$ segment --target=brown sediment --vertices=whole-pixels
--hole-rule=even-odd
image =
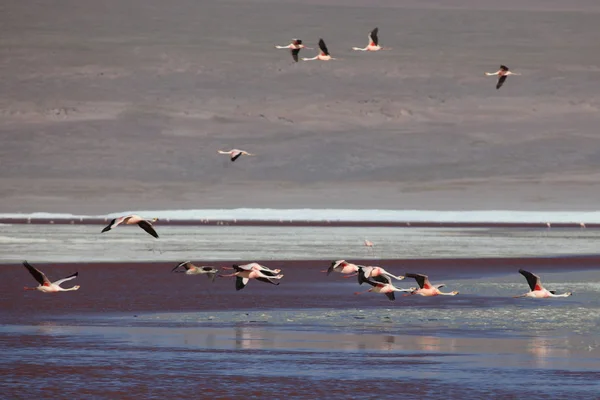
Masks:
[[[323,220],[266,220],[208,219],[191,219],[181,220],[161,219],[154,224],[159,225],[186,226],[276,226],[299,227],[396,227],[419,228],[547,228],[582,228],[580,223],[553,223],[549,226],[544,222],[448,222],[420,221],[416,222],[408,221],[355,221]],[[0,223],[11,224],[46,224],[69,225],[96,225],[107,224],[112,218],[0,218]],[[599,228],[600,224],[585,224],[585,228]]]

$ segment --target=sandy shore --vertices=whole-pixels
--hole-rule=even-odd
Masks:
[[[161,209],[267,207],[435,209],[596,210],[599,191],[597,141],[600,58],[596,47],[598,6],[590,1],[477,2],[466,0],[447,2],[417,2],[312,0],[310,7],[296,1],[178,1],[168,6],[159,1],[110,2],[110,6],[88,0],[60,2],[53,7],[13,1],[3,4],[3,14],[12,16],[0,25],[0,106],[1,212],[64,212],[97,214],[129,209]],[[337,61],[293,63],[287,51],[273,49],[296,35],[312,46],[323,36]],[[374,55],[350,51],[352,46],[363,45],[372,27],[379,26],[381,43],[394,49]],[[494,90],[494,79],[482,75],[503,63],[524,75],[510,78],[502,90]],[[233,147],[243,148],[259,155],[232,163],[215,150]]]

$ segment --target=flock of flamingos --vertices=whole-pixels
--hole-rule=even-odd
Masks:
[[[384,50],[391,50],[390,48],[386,48],[379,45],[379,28],[375,27],[369,34],[368,44],[365,48],[355,47],[351,48],[356,51],[374,52]],[[304,45],[302,39],[294,38],[290,44],[286,45],[276,45],[275,48],[280,49],[289,49],[291,53],[292,57],[295,62],[299,62],[299,52],[303,49],[312,49]],[[485,76],[499,76],[496,85],[496,89],[500,89],[504,84],[508,76],[513,75],[520,75],[509,70],[506,65],[501,65],[498,71],[494,72],[485,72]],[[315,57],[309,58],[302,58],[303,61],[317,60],[324,61],[336,60],[331,55],[324,41],[321,37],[318,42],[319,52]],[[250,156],[255,155],[246,151],[238,149],[233,149],[226,151],[220,149],[217,153],[222,154],[229,155],[232,162],[236,161],[241,155]]]
[[[379,38],[378,36],[379,30],[377,26],[368,34],[368,44],[365,48],[357,47],[353,47],[352,50],[359,51],[374,52],[384,50],[390,50],[392,49],[379,46]],[[276,45],[275,48],[280,49],[289,49],[291,53],[292,57],[295,62],[299,62],[299,53],[301,49],[312,49],[304,45],[302,40],[295,38],[290,44],[283,46]],[[318,60],[323,61],[336,60],[331,55],[323,39],[321,37],[318,43],[319,49],[319,53],[315,56],[311,58],[302,58],[303,61],[307,61]],[[498,80],[496,85],[496,89],[499,89],[504,83],[509,75],[520,75],[509,70],[508,66],[501,65],[499,70],[492,73],[486,72],[485,76],[498,76]]]
[[[432,285],[427,275],[412,273],[407,273],[403,276],[395,275],[378,266],[366,266],[350,263],[344,260],[338,260],[332,262],[329,268],[323,271],[329,275],[333,272],[343,274],[347,277],[357,276],[359,285],[366,283],[371,286],[366,292],[385,294],[389,300],[395,301],[395,292],[405,292],[404,296],[416,295],[427,296],[445,295],[450,296],[459,295],[458,291],[446,292],[439,291],[445,284]],[[271,269],[263,265],[256,263],[241,265],[234,264],[230,267],[222,267],[222,269],[233,270],[230,274],[219,274],[219,270],[212,266],[196,266],[189,261],[185,261],[175,266],[172,272],[185,270],[185,275],[196,275],[205,274],[214,282],[216,277],[236,277],[235,287],[238,291],[244,288],[248,283],[252,279],[278,286],[283,275],[280,269]],[[81,286],[75,286],[66,289],[59,286],[64,282],[74,279],[78,276],[78,272],[52,283],[43,272],[24,261],[23,264],[39,284],[37,287],[25,287],[24,290],[36,290],[46,293],[53,293],[78,290]],[[529,292],[515,297],[547,298],[554,297],[565,297],[572,296],[571,292],[557,294],[544,288],[541,283],[540,277],[530,272],[520,269],[519,271],[526,279],[530,288]],[[160,238],[153,225],[157,219],[148,220],[136,215],[129,215],[113,219],[101,232],[107,232],[120,225],[137,225],[155,238]],[[393,280],[400,281],[408,277],[416,280],[418,287],[400,288],[395,286]],[[369,240],[365,240],[365,246],[371,249],[374,245]],[[365,292],[354,292],[358,294]]]
[[[423,296],[435,296],[442,295],[453,296],[460,293],[456,291],[448,292],[440,291],[444,284],[432,285],[426,275],[411,273],[407,273],[403,276],[394,275],[379,266],[365,266],[350,263],[344,260],[332,261],[331,267],[324,271],[328,275],[334,272],[343,274],[347,277],[357,276],[359,285],[366,283],[371,286],[366,292],[385,294],[389,300],[395,300],[395,292],[405,292],[404,297],[417,294]],[[217,268],[210,266],[196,266],[189,261],[176,265],[172,272],[184,270],[187,275],[205,274],[214,281],[216,277],[236,277],[235,289],[239,290],[243,289],[251,279],[275,285],[279,285],[279,280],[284,276],[279,269],[273,270],[257,263],[253,263],[222,268],[233,270],[231,274],[219,274]],[[65,289],[60,286],[64,282],[77,278],[78,272],[64,278],[51,283],[45,274],[25,261],[24,265],[39,284],[36,288],[25,287],[25,290],[38,290],[45,293],[52,293],[78,290],[80,285]],[[526,279],[530,288],[529,292],[515,297],[547,298],[554,297],[565,297],[572,296],[571,292],[557,294],[544,288],[539,277],[533,273],[520,269],[519,271]],[[101,231],[104,233],[122,224],[127,225],[137,225],[155,238],[159,237],[152,224],[158,219],[147,220],[137,215],[129,215],[114,219]],[[363,48],[353,46],[353,50],[372,52],[391,49],[379,46],[378,28],[374,28],[369,34],[369,41],[367,46]],[[303,49],[312,49],[305,46],[301,39],[293,39],[289,45],[275,47],[279,49],[289,49],[295,62],[299,62],[299,52]],[[301,59],[305,61],[314,60],[328,61],[335,60],[331,55],[322,37],[318,42],[319,52],[315,57]],[[503,85],[509,75],[520,75],[510,71],[505,65],[501,65],[499,70],[493,73],[485,72],[486,76],[499,76],[496,86],[497,90]],[[241,155],[250,156],[254,155],[238,148],[227,151],[219,150],[219,154],[229,155],[232,162],[236,161]],[[406,278],[414,278],[419,286],[405,289],[396,287],[392,280],[400,281]],[[365,240],[365,246],[372,248],[373,242]],[[364,292],[355,292],[359,294]]]

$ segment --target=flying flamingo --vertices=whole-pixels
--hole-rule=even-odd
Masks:
[[[406,296],[417,294],[424,296],[432,296],[443,295],[454,296],[460,293],[457,291],[450,292],[448,293],[442,292],[438,289],[445,286],[444,284],[432,285],[429,280],[427,275],[410,273],[405,274],[406,277],[415,278],[420,287],[420,288],[413,291],[409,294],[405,295]]]
[[[385,275],[381,275],[375,276],[371,279],[366,279],[362,270],[359,271],[359,277],[362,276],[362,280],[359,278],[359,281],[367,283],[372,286],[372,287],[365,292],[355,292],[355,295],[368,292],[381,293],[386,295],[390,301],[395,301],[395,296],[394,292],[412,292],[416,290],[414,287],[409,289],[402,289],[398,288],[393,285],[389,276]]]
[[[289,45],[284,46],[280,46],[276,45],[275,48],[280,49],[290,49],[294,61],[298,63],[298,55],[300,50],[304,48],[308,49],[312,49],[307,47],[303,44],[301,39],[296,39],[295,37]]]
[[[276,274],[278,274],[282,271],[279,269],[271,269],[265,266],[255,262],[243,265],[237,266],[240,268],[247,270],[261,271],[265,272],[265,271]],[[222,269],[231,270],[236,268],[228,267],[222,267]]]
[[[159,236],[151,224],[159,220],[158,218],[154,218],[151,220],[146,220],[141,217],[137,215],[130,215],[113,219],[102,231],[102,233],[109,231],[114,228],[121,224],[130,225],[136,224],[145,231],[154,237],[159,239]]]
[[[568,297],[572,295],[570,291],[559,295],[555,294],[555,291],[549,291],[544,288],[541,283],[540,277],[530,272],[526,271],[522,269],[519,269],[518,273],[520,273],[526,278],[531,290],[530,292],[518,296],[514,296],[514,298],[526,297],[537,298],[562,297]]]
[[[499,70],[493,73],[490,73],[486,72],[485,75],[490,76],[499,76],[498,83],[497,81],[496,89],[499,89],[504,83],[509,75],[522,75],[520,74],[511,72],[507,66],[503,65],[501,65]]]
[[[218,275],[221,277],[236,277],[236,290],[238,291],[242,289],[246,286],[250,279],[254,279],[275,285],[279,285],[279,282],[274,282],[273,280],[283,278],[284,274],[278,274],[273,271],[268,269],[264,270],[257,269],[253,269],[252,264],[243,265],[241,266],[235,264],[232,266],[235,271],[234,273],[225,275]]]
[[[58,280],[54,282],[50,282],[44,273],[32,266],[26,261],[24,261],[23,264],[39,284],[37,287],[24,287],[24,290],[38,290],[44,293],[54,293],[64,291],[73,291],[77,290],[81,287],[77,285],[67,289],[60,287],[61,284],[67,281],[74,279],[78,276],[78,272],[75,273],[65,278]]]
[[[305,61],[314,60],[319,60],[324,61],[335,60],[335,58],[332,58],[329,52],[323,39],[321,38],[319,41],[318,46],[319,44],[320,53],[316,56],[312,58],[303,58],[301,59]]]
[[[338,260],[332,262],[330,267],[326,270],[322,271],[327,273],[328,276],[333,272],[337,272],[343,274],[351,274],[344,278],[351,277],[357,275],[359,270],[359,266],[355,265],[356,264],[349,263],[344,260]]]
[[[359,266],[358,277],[358,283],[360,284],[364,283],[368,279],[372,279],[379,276],[384,276],[390,279],[402,280],[406,277],[402,276],[396,276],[390,273],[384,269],[380,267],[376,266]]]
[[[218,150],[219,155],[220,154],[226,154],[230,155],[231,159],[232,162],[236,161],[239,157],[243,155],[248,156],[254,156],[254,154],[249,153],[245,151],[237,149],[231,149],[233,150],[226,151]]]
[[[206,274],[209,279],[214,282],[215,279],[218,272],[217,268],[210,266],[199,266],[201,267],[196,266],[189,261],[186,261],[179,264],[172,269],[172,272],[178,271],[177,270],[182,267],[185,268],[185,274],[188,275]],[[182,270],[177,272],[183,272]]]
[[[384,48],[378,45],[378,27],[377,27],[371,31],[369,35],[369,43],[365,48],[355,47],[351,48],[356,51],[372,51],[387,50],[391,50],[388,48]]]

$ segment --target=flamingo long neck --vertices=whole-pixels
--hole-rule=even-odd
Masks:
[[[568,297],[572,294],[567,292],[568,293],[558,294],[554,294],[550,293],[549,296],[550,297]]]

